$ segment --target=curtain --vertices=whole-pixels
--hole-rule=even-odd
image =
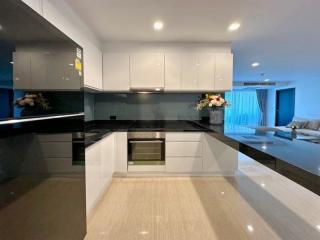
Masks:
[[[260,122],[262,126],[266,126],[266,117],[267,99],[267,90],[265,89],[257,89],[256,91],[258,103],[261,113],[261,117]]]
[[[261,113],[257,97],[257,94],[255,90],[250,91],[238,90],[239,91],[226,92],[225,95],[226,100],[230,103],[230,106],[225,109],[225,124],[233,125],[252,126],[261,126]]]

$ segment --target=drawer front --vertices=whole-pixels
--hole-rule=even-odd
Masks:
[[[166,133],[166,141],[169,142],[200,142],[202,138],[201,139],[202,133],[185,133],[181,132],[179,133]]]
[[[167,157],[166,160],[166,172],[171,173],[185,173],[202,172],[202,158],[200,157]]]
[[[67,133],[63,134],[37,134],[38,140],[41,142],[67,142],[72,141],[72,134],[70,133]]]
[[[40,150],[45,158],[72,158],[72,142],[44,142],[40,143]]]
[[[166,156],[169,157],[202,157],[203,150],[203,146],[201,142],[167,142],[166,145]]]

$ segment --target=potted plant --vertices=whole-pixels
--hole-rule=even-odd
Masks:
[[[209,110],[210,120],[210,124],[216,125],[221,124],[223,124],[224,118],[224,113],[223,109],[228,106],[229,106],[228,102],[223,98],[222,98],[220,94],[215,95],[205,94],[203,98],[200,98],[198,102],[197,101],[196,109],[199,111],[205,108]]]

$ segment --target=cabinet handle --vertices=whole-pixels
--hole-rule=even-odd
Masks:
[[[129,143],[163,143],[163,141],[157,140],[153,141],[129,141]]]

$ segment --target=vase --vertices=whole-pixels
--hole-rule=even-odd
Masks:
[[[219,125],[223,124],[224,120],[224,114],[223,109],[209,109],[210,123],[210,124],[215,125]]]

